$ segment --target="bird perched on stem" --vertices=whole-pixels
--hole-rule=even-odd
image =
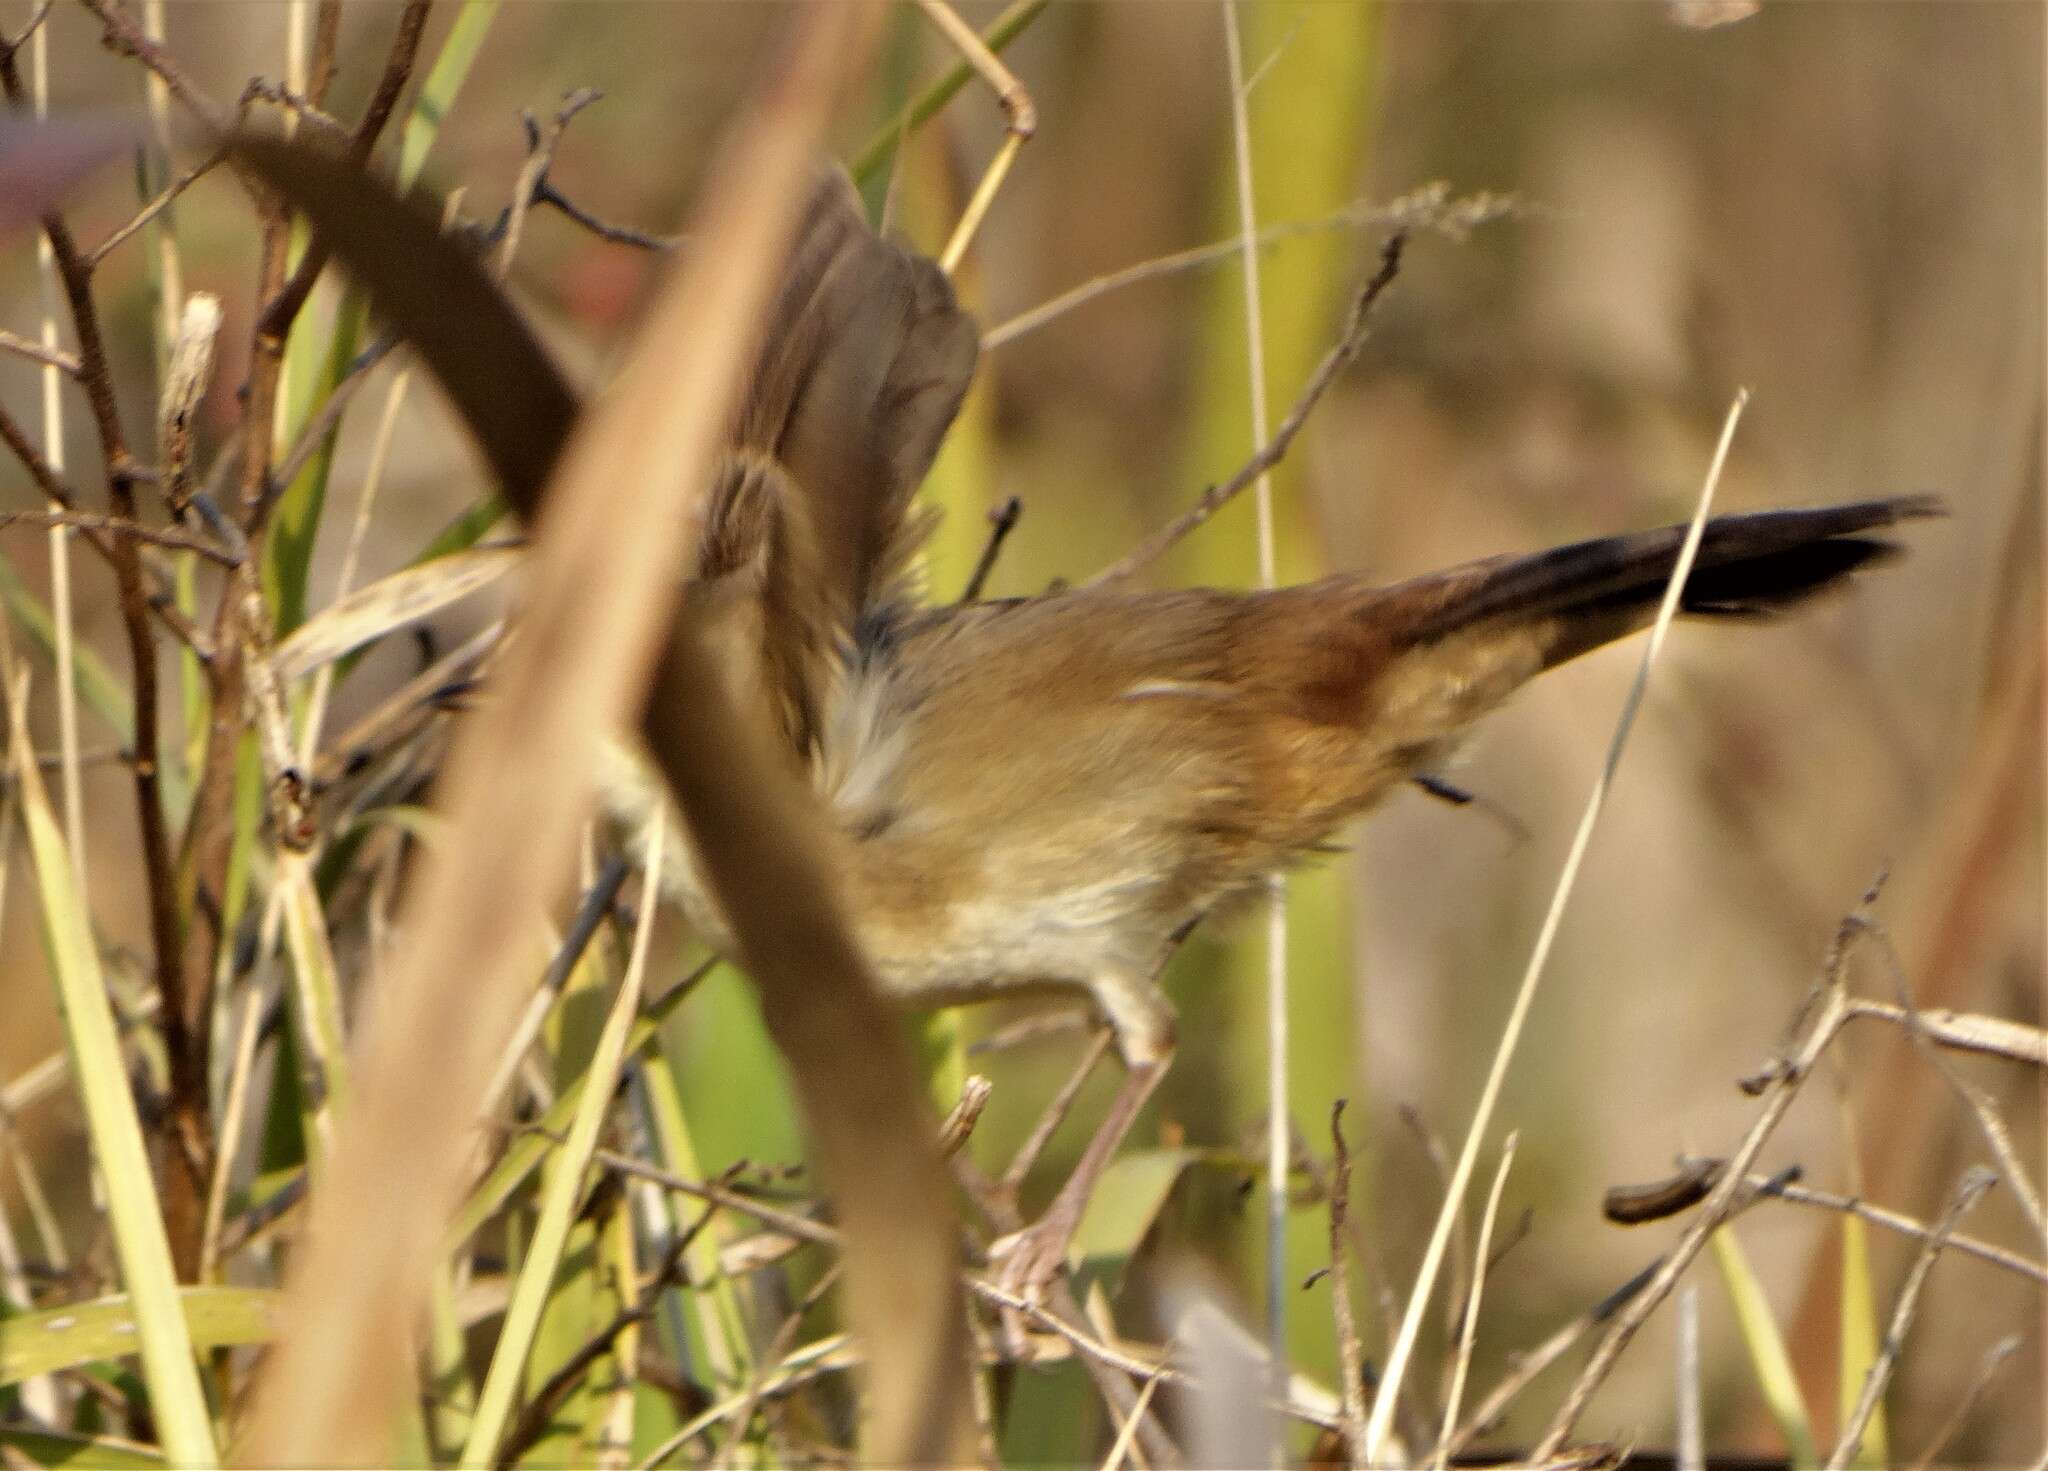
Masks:
[[[1176,1024],[1157,980],[1172,951],[1199,922],[1319,845],[1397,786],[1433,768],[1474,722],[1534,675],[1647,625],[1664,593],[1685,529],[1673,527],[1482,561],[1383,587],[1347,574],[1273,591],[1139,590],[1120,580],[1025,597],[932,608],[919,604],[911,569],[929,524],[912,500],[967,389],[978,335],[936,264],[870,232],[849,183],[833,174],[813,190],[718,477],[687,594],[736,693],[763,706],[830,811],[831,854],[845,911],[881,985],[908,1006],[943,1005],[1053,988],[1086,993],[1114,1034],[1127,1078],[1083,1156],[1038,1224],[999,1245],[1010,1286],[1030,1291],[1058,1270],[1089,1194],[1169,1062]],[[1923,498],[1719,517],[1707,526],[1681,607],[1688,616],[1731,623],[1789,610],[1898,550],[1877,531],[1939,509]],[[729,930],[689,853],[667,872],[668,889],[710,944],[729,944]],[[609,775],[614,808],[643,815],[658,788],[626,758]]]

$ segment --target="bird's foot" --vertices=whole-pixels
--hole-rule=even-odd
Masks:
[[[1003,1305],[999,1314],[1004,1352],[1014,1357],[1029,1360],[1032,1329],[1044,1330],[1043,1314],[1046,1295],[1069,1265],[1068,1258],[1079,1215],[1063,1194],[1045,1216],[1030,1226],[998,1238],[989,1248],[989,1259],[995,1273],[995,1286],[1012,1301]]]

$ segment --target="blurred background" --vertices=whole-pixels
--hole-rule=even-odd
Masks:
[[[1512,196],[1515,212],[1460,239],[1419,235],[1362,355],[1320,406],[1276,479],[1284,579],[1355,570],[1393,580],[1466,558],[1684,519],[1738,386],[1754,391],[1718,501],[1729,511],[1931,490],[1953,514],[1906,530],[1913,555],[1813,613],[1770,627],[1677,630],[1666,650],[1570,911],[1500,1116],[1522,1141],[1503,1211],[1529,1225],[1489,1282],[1475,1384],[1636,1271],[1678,1228],[1605,1225],[1600,1191],[1665,1173],[1679,1152],[1727,1153],[1755,1109],[1733,1086],[1776,1046],[1845,914],[1883,870],[1879,905],[1919,1002],[2042,1021],[2041,666],[2043,11],[2033,4],[1776,4],[1715,30],[1682,26],[1664,4],[1255,2],[1243,5],[1258,218],[1300,226],[1263,255],[1268,384],[1278,416],[1331,341],[1384,236],[1360,215],[1426,185]],[[1441,1190],[1425,1135],[1456,1147],[1640,649],[1623,646],[1553,674],[1490,722],[1449,776],[1482,800],[1463,809],[1404,792],[1292,883],[1293,1117],[1306,1149],[1327,1158],[1330,1102],[1349,1097],[1368,1269],[1403,1296]],[[1024,506],[989,588],[1013,594],[1093,572],[1235,468],[1251,449],[1241,280],[1228,262],[1110,292],[992,350],[930,490],[949,512],[930,562],[936,596],[957,594],[1004,496]],[[988,328],[1101,274],[1229,236],[1236,218],[1222,24],[1213,4],[1055,3],[1007,53],[1041,118],[961,273],[961,292]],[[428,169],[429,187],[493,218],[527,154],[520,110],[547,116],[576,87],[606,94],[568,127],[550,179],[607,221],[675,230],[717,133],[760,68],[781,6],[531,3],[502,11]],[[1246,1190],[1265,1112],[1262,944],[1229,926],[1196,936],[1171,969],[1183,1050],[1142,1137],[1189,1147],[1123,1291],[1141,1319],[1158,1276],[1199,1255],[1249,1322],[1260,1313],[1258,1206]],[[1928,1219],[1978,1147],[1951,1092],[1906,1045],[1875,1030],[1850,1034],[1764,1158]],[[1893,1445],[1909,1456],[1937,1429],[1998,1337],[2028,1335],[1950,1454],[1987,1464],[2030,1459],[2041,1447],[2043,1301],[1982,1264],[1951,1257],[1937,1269],[1891,1402]],[[801,1142],[742,981],[722,974],[676,1023],[705,1164],[799,1159]],[[662,262],[539,212],[511,279],[574,374],[596,384]],[[1822,1424],[1833,1417],[1836,1218],[1772,1205],[1739,1226]],[[429,391],[404,415],[365,570],[389,571],[484,488],[480,466]],[[1003,132],[994,101],[973,86],[905,148],[890,207],[898,230],[935,252]],[[208,433],[231,423],[250,308],[254,237],[231,181],[212,177],[178,204],[189,288],[219,292],[228,314]],[[171,44],[216,97],[279,65],[284,7],[213,0],[169,7]],[[1776,1449],[1721,1291],[1702,1273],[1710,1445]],[[11,1078],[55,1045],[55,1015],[27,908],[6,911],[0,1066]],[[1661,1445],[1672,1434],[1668,1311],[1595,1402],[1586,1430]],[[970,1060],[997,1082],[975,1149],[1002,1161],[1072,1061],[1072,1037]],[[131,800],[111,769],[88,789],[96,904],[109,935],[140,941]],[[951,55],[906,5],[839,137],[844,157]],[[63,4],[51,17],[59,105],[133,107],[138,73],[101,49],[92,18]],[[1249,496],[1154,569],[1156,581],[1250,584],[1256,563]],[[104,277],[137,423],[152,412],[148,282],[134,253]],[[360,105],[396,6],[351,0],[335,110]],[[2009,1067],[1966,1067],[1999,1101],[2027,1160],[2042,1158],[2040,1091]],[[1303,1367],[1335,1379],[1327,1283],[1297,1292],[1289,1310]],[[0,325],[31,333],[41,314],[31,248],[0,258]],[[414,668],[413,649],[384,649],[344,691],[337,726]],[[78,201],[79,233],[92,239],[133,212],[133,183],[114,176]],[[117,624],[99,565],[81,564],[85,636],[116,658]],[[79,1123],[57,1102],[22,1120],[34,1148],[59,1157]],[[1293,1281],[1328,1259],[1321,1206],[1296,1213]],[[2024,1248],[2024,1218],[1995,1192],[1969,1229]],[[368,458],[369,415],[342,442],[338,526]],[[1911,1242],[1874,1237],[1881,1310],[1912,1259]],[[40,534],[10,530],[0,548],[32,586],[45,575]],[[34,368],[0,356],[0,394],[29,413]],[[1537,1388],[1501,1442],[1532,1435],[1555,1400]],[[332,585],[340,536],[323,540],[315,589]],[[1088,1399],[1056,1374],[1019,1392]],[[28,480],[7,461],[9,505],[31,504]],[[1894,995],[1878,965],[1858,964],[1859,985]],[[465,608],[439,630],[453,638],[488,615]],[[978,1012],[957,1025],[975,1037],[1008,1016]],[[1074,1415],[1072,1455],[1096,1432]],[[80,414],[73,461],[92,463]]]

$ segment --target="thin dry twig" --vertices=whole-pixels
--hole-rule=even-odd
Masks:
[[[1455,240],[1463,239],[1471,230],[1491,221],[1529,212],[1528,206],[1510,196],[1483,194],[1452,200],[1446,185],[1433,184],[1383,206],[1360,201],[1320,219],[1276,223],[1260,229],[1253,240],[1261,250],[1303,235],[1378,227],[1436,231]],[[1143,283],[1222,263],[1238,256],[1243,248],[1242,237],[1234,235],[1228,239],[1156,257],[1090,279],[986,331],[981,342],[983,353],[990,353],[1109,293]]]
[[[225,567],[240,565],[241,558],[207,538],[170,527],[148,527],[114,515],[81,511],[23,511],[0,512],[0,529],[16,524],[43,527],[61,526],[145,542],[170,549],[193,552]]]
[[[624,1307],[561,1362],[545,1381],[529,1394],[521,1412],[506,1433],[496,1460],[500,1466],[515,1466],[526,1451],[540,1439],[557,1409],[590,1369],[628,1329],[653,1319],[661,1292],[686,1278],[684,1255],[717,1212],[717,1205],[707,1205],[683,1231],[676,1234],[646,1281],[639,1285],[635,1302]]]
[[[982,177],[938,260],[942,272],[953,275],[1022,147],[1036,133],[1036,110],[1027,90],[976,31],[959,17],[947,0],[918,0],[919,6],[968,64],[991,87],[1006,118],[1006,137]]]
[[[1509,1405],[1536,1379],[1574,1347],[1589,1332],[1610,1320],[1649,1286],[1667,1258],[1660,1255],[1607,1296],[1565,1324],[1532,1349],[1515,1355],[1512,1366],[1444,1447],[1446,1457],[1458,1457],[1466,1452],[1475,1438],[1499,1422]],[[1749,1191],[1740,1196],[1729,1215],[1732,1221],[1760,1199],[1759,1192]]]
[[[55,347],[48,346],[0,328],[0,351],[5,351],[57,369],[74,378],[80,374],[81,366],[77,355]]]
[[[569,122],[580,112],[600,99],[603,93],[587,86],[566,95],[551,122],[543,127],[529,112],[522,119],[528,138],[528,156],[515,185],[507,217],[500,254],[495,269],[499,280],[506,279],[524,233],[525,223],[543,185]]]
[[[1367,1421],[1364,1387],[1364,1354],[1351,1303],[1349,1259],[1345,1238],[1349,1204],[1351,1165],[1349,1149],[1342,1130],[1342,1117],[1347,1101],[1340,1098],[1333,1102],[1330,1119],[1333,1153],[1329,1198],[1329,1238],[1331,1289],[1339,1351],[1344,1432],[1350,1466],[1362,1467]]]
[[[1924,1242],[1930,1238],[1934,1228],[1905,1214],[1850,1195],[1839,1194],[1796,1183],[1781,1174],[1773,1177],[1751,1174],[1746,1182],[1761,1195],[1808,1207],[1852,1215],[1881,1228]],[[1952,1233],[1945,1245],[1949,1251],[1972,1257],[2025,1278],[2039,1286],[2048,1287],[2048,1267],[2018,1254],[1975,1237]]]
[[[741,1404],[730,1417],[730,1430],[714,1456],[713,1465],[719,1468],[732,1466],[747,1428],[758,1409],[772,1372],[769,1366],[785,1357],[794,1345],[796,1336],[804,1320],[837,1282],[841,1272],[841,1262],[834,1261],[790,1311],[771,1339],[761,1361],[745,1387]]]
[[[163,81],[172,96],[216,135],[229,132],[233,125],[232,114],[210,98],[189,79],[167,48],[145,34],[116,0],[80,0],[83,5],[102,22],[102,45],[116,54],[136,59]]]
[[[1155,1373],[1143,1382],[1133,1409],[1120,1423],[1117,1436],[1102,1463],[1101,1471],[1119,1471],[1130,1454],[1136,1441],[1139,1429],[1161,1379],[1160,1375]]]
[[[1436,1451],[1431,1464],[1439,1471],[1449,1462],[1448,1445],[1454,1432],[1474,1349],[1490,1245],[1506,1183],[1519,1143],[1518,1133],[1510,1132],[1503,1144],[1500,1161],[1481,1218],[1473,1259],[1472,1278],[1458,1335],[1455,1361]]]
[[[1877,1356],[1866,1372],[1856,1403],[1827,1462],[1828,1471],[1841,1471],[1858,1448],[1896,1364],[1928,1275],[1957,1223],[1998,1179],[1997,1173],[1980,1166],[1967,1171],[1947,1207],[1927,1239],[1899,1293],[1891,1319]]]
[[[1866,913],[1856,917],[1857,933],[1874,941],[1898,998],[1898,1019],[1932,1066],[1962,1101],[1996,1161],[2002,1176],[2044,1248],[2048,1248],[2048,1215],[1994,1102],[1985,1091],[1965,1078],[1934,1042],[1913,1003],[1911,985],[1887,929]],[[2001,1042],[2010,1046],[2016,1033],[2028,1031],[2012,1024],[2001,1030]],[[1983,1040],[1983,1027],[1964,1028],[1964,1034]],[[1867,1007],[1858,1010],[1861,1015],[1888,1015],[1883,1009]]]
[[[1926,1040],[1944,1048],[1998,1057],[2037,1068],[2048,1067],[2048,1031],[2003,1017],[1938,1008],[1911,1007],[1859,996],[1851,1001],[1850,1016],[1878,1019],[1915,1029]]]
[[[1021,517],[1022,501],[1013,494],[987,513],[990,530],[983,548],[958,600],[963,605],[979,601],[1005,542]]]
[[[1766,1090],[1765,1104],[1729,1161],[1728,1171],[1714,1188],[1688,1230],[1659,1263],[1652,1275],[1621,1309],[1540,1440],[1535,1456],[1538,1461],[1557,1453],[1597,1388],[1608,1377],[1623,1350],[1697,1255],[1712,1232],[1732,1216],[1737,1199],[1745,1192],[1748,1170],[1784,1116],[1808,1074],[1837,1033],[1848,1011],[1838,969],[1798,1048],[1778,1065]]]
[[[1357,295],[1338,340],[1319,363],[1289,411],[1270,437],[1226,481],[1205,491],[1195,505],[1083,585],[1090,588],[1131,576],[1151,564],[1282,460],[1310,414],[1340,372],[1354,360],[1367,339],[1375,306],[1396,276],[1409,234],[1397,229],[1382,245],[1379,268]]]
[[[2023,1341],[2020,1334],[2011,1334],[2002,1339],[1987,1350],[1964,1393],[1929,1441],[1927,1447],[1912,1465],[1911,1471],[1928,1471],[1946,1451],[1950,1442],[1963,1426],[1992,1381]]]
[[[138,233],[192,186],[227,160],[229,152],[225,147],[218,149],[173,181],[147,203],[133,216],[112,232],[86,255],[87,262],[95,268],[114,250]]]

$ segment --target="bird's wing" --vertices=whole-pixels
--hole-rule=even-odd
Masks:
[[[839,646],[850,641],[864,611],[904,593],[907,575],[928,527],[912,499],[964,397],[978,353],[978,332],[935,263],[871,231],[849,179],[836,168],[820,177],[810,196],[729,441],[700,550],[698,579],[744,578],[759,591],[762,669],[785,709],[785,722],[800,752],[816,739],[812,718]]]

